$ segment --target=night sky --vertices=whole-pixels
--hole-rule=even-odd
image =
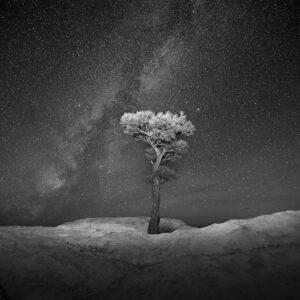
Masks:
[[[300,209],[300,34],[297,0],[264,0],[160,0],[142,1],[138,0],[32,1],[5,0],[1,3],[0,19],[0,224],[52,225],[84,217],[151,215],[151,185],[144,180],[151,171],[151,166],[144,155],[145,144],[136,141],[123,133],[118,121],[123,113],[141,110],[184,112],[196,127],[195,135],[187,138],[191,150],[184,160],[174,165],[181,177],[163,185],[161,193],[161,216],[180,218],[190,224],[200,226],[233,218],[246,218],[283,210]]]

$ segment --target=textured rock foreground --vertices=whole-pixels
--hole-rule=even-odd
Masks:
[[[233,220],[220,224],[216,224],[203,228],[188,227],[182,221],[171,219],[161,219],[162,234],[156,235],[146,234],[148,217],[120,218],[101,218],[80,220],[55,227],[0,227],[0,299],[150,299],[297,299],[300,294],[300,211],[288,211],[246,220]]]

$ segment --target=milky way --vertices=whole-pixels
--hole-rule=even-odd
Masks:
[[[149,215],[151,201],[150,186],[144,181],[151,168],[144,156],[144,146],[124,135],[119,125],[119,119],[123,113],[146,109],[177,112],[183,110],[196,127],[195,135],[189,138],[190,152],[184,161],[175,165],[181,175],[176,181],[169,182],[162,188],[162,215],[182,218],[189,223],[200,225],[236,217],[248,217],[280,210],[299,208],[300,149],[299,62],[299,32],[296,1],[207,1],[203,0],[165,1],[93,1],[4,1],[4,8],[0,12],[1,21],[0,128],[1,145],[0,170],[0,215],[2,224],[54,224],[76,218],[103,216]]]

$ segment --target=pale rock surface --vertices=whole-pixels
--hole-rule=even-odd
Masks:
[[[287,211],[243,220],[231,220],[221,224],[215,224],[202,228],[191,227],[179,220],[162,218],[161,223],[162,234],[156,235],[147,235],[148,217],[113,218],[91,218],[68,223],[55,227],[22,227],[16,226],[0,227],[0,299],[116,299],[297,299],[300,294],[300,211]]]

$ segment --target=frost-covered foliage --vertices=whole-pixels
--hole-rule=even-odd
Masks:
[[[187,154],[189,145],[188,144],[187,142],[181,139],[173,142],[168,145],[166,150],[167,150],[164,156],[162,161],[175,161],[182,158],[184,154]]]
[[[189,136],[193,134],[195,130],[195,128],[191,121],[188,121],[185,114],[181,111],[180,114],[175,114],[168,111],[164,113],[160,112],[156,114],[149,110],[144,111],[139,111],[135,113],[125,113],[121,118],[120,124],[124,129],[124,133],[131,135],[136,139],[148,143],[151,147],[145,149],[145,155],[150,160],[153,165],[153,173],[148,178],[148,180],[152,180],[157,175],[160,179],[161,184],[169,179],[176,177],[175,171],[169,167],[165,166],[160,166],[161,163],[169,161],[172,162],[181,159],[188,151],[188,143],[180,138],[181,135]]]
[[[154,145],[158,145],[162,143],[169,143],[176,140],[179,135],[184,135],[188,136],[192,135],[195,130],[194,125],[189,121],[187,121],[186,116],[182,111],[180,114],[174,114],[168,111],[164,113],[160,112],[156,114],[149,110],[145,111],[141,111],[134,113],[126,113],[122,116],[120,124],[124,127],[124,133],[126,133],[134,136],[135,138],[147,141],[150,140]]]

